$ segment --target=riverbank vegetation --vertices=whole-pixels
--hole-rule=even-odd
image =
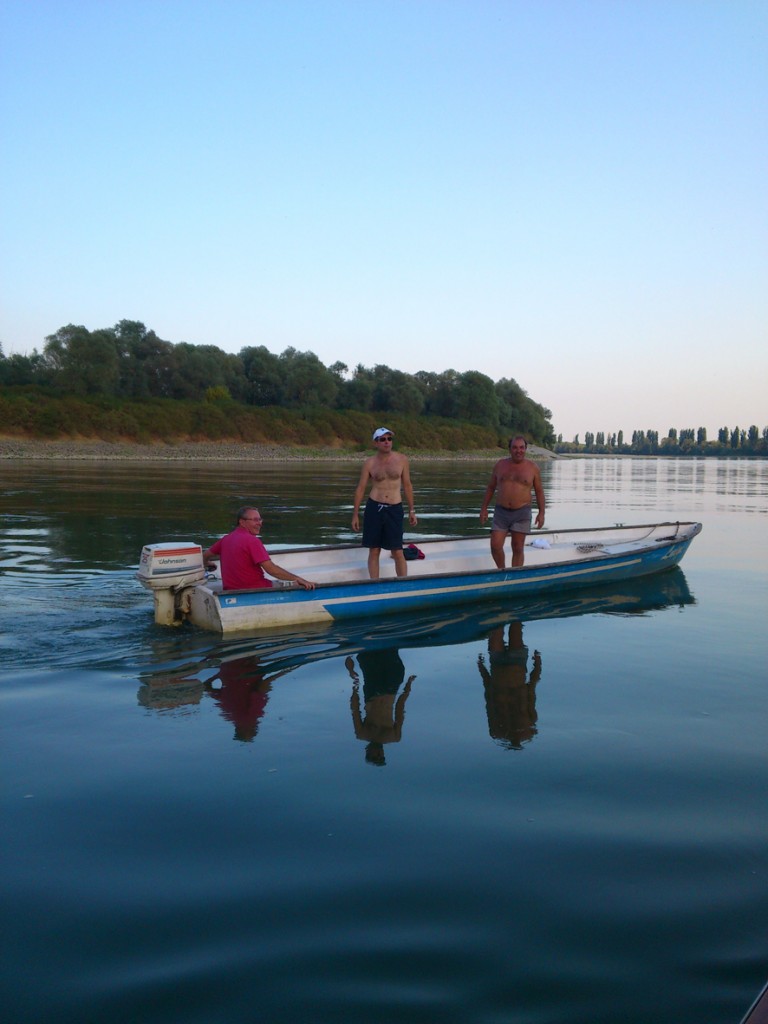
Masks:
[[[0,349],[0,430],[42,437],[81,436],[118,436],[145,441],[155,438],[184,437],[296,443],[369,445],[371,428],[381,421],[400,434],[407,434],[409,446],[452,450],[504,446],[509,435],[520,433],[543,447],[555,442],[550,411],[535,401],[513,379],[494,380],[477,371],[407,374],[382,364],[351,369],[341,362],[326,368],[314,353],[288,349],[278,356],[262,346],[244,348],[235,356],[212,345],[171,344],[138,322],[122,320],[114,327],[92,331],[70,324],[47,338],[42,353],[5,356]]]
[[[581,444],[578,434],[571,443],[563,442],[561,434],[554,447],[555,452],[562,454],[654,455],[667,456],[768,456],[768,426],[760,431],[755,424],[744,430],[737,425],[732,428],[724,426],[719,429],[717,439],[708,440],[706,428],[682,429],[670,428],[666,436],[660,438],[658,430],[633,430],[630,441],[625,441],[624,433],[587,432]]]
[[[252,408],[219,396],[201,402],[167,399],[132,401],[110,398],[59,396],[34,388],[0,388],[0,435],[41,440],[82,440],[127,441],[144,445],[190,441],[234,442],[241,444],[268,444],[306,448],[362,451],[371,448],[371,434],[378,421],[368,414],[314,407],[298,410],[275,407]],[[436,417],[414,417],[387,413],[386,425],[395,432],[399,445],[412,449],[451,452],[498,449],[501,442],[496,432],[482,427]]]
[[[263,346],[248,346],[233,356],[214,346],[163,341],[140,321],[122,320],[113,327],[91,331],[83,326],[67,325],[46,338],[43,352],[5,356],[0,346],[0,434],[26,438],[126,440],[141,444],[187,440],[229,441],[354,450],[369,448],[371,429],[384,421],[410,449],[453,452],[505,449],[509,437],[520,432],[532,443],[564,455],[768,456],[768,428],[722,426],[716,439],[708,439],[706,428],[670,428],[663,438],[656,430],[610,433],[589,433],[568,443],[554,434],[550,410],[533,400],[515,380],[506,377],[496,381],[477,371],[408,374],[381,364],[351,368],[340,362],[326,368],[314,353],[288,348],[278,356]]]

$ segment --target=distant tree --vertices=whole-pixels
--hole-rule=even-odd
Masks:
[[[347,376],[349,372],[349,369],[347,365],[341,361],[337,361],[328,368],[329,372],[339,379],[339,381],[343,381]]]
[[[695,431],[691,428],[680,429],[679,436],[679,452],[682,454],[688,454],[692,452],[695,444]]]
[[[740,429],[737,425],[731,433],[731,448],[736,449],[739,447],[741,430]]]
[[[350,379],[340,381],[337,394],[337,406],[341,409],[349,409],[364,412],[371,411],[374,391],[374,382],[370,373],[365,367],[359,364],[353,373]]]
[[[510,434],[516,431],[526,432],[529,428],[529,422],[528,409],[530,401],[526,391],[512,378],[502,378],[494,385],[499,404],[499,424],[502,430]]]
[[[438,374],[420,371],[415,374],[415,378],[423,393],[425,404],[424,409],[427,414],[438,416],[448,419],[458,419],[458,393],[459,375],[453,368]]]
[[[208,403],[216,403],[220,402],[231,401],[231,396],[229,390],[224,386],[218,385],[206,389],[204,400]]]
[[[517,431],[544,445],[550,445],[554,443],[555,436],[551,421],[552,415],[550,410],[531,399],[527,392],[512,379],[503,378],[494,385],[499,402],[499,427],[501,431],[510,434]]]
[[[209,387],[225,387],[230,392],[242,390],[238,378],[244,373],[240,357],[229,355],[215,345],[198,345],[182,342],[174,346],[175,365],[172,376],[172,397],[177,399],[202,400]]]
[[[121,320],[113,329],[119,361],[119,377],[118,392],[122,397],[142,399],[153,397],[170,398],[173,393],[173,381],[176,364],[175,346],[157,337],[154,331],[149,330],[139,321]]]
[[[264,346],[242,348],[239,354],[246,381],[246,403],[261,407],[282,405],[284,400],[283,368],[277,355],[273,354]]]
[[[107,329],[90,332],[84,326],[70,324],[47,337],[44,352],[44,360],[51,372],[53,385],[60,391],[77,396],[98,395],[112,395],[116,393],[119,377],[119,360],[113,332]]]
[[[696,442],[698,446],[702,446],[706,445],[707,441],[707,432],[705,427],[699,427],[697,431],[697,435]]]
[[[634,431],[632,437],[631,451],[636,454],[651,454],[651,445],[646,436],[645,431],[641,430],[639,431]]]
[[[498,429],[499,425],[499,402],[494,383],[488,376],[477,371],[469,371],[460,375],[457,388],[457,411],[459,419],[482,426]]]
[[[391,381],[390,400],[392,411],[403,413],[407,415],[416,416],[420,415],[424,407],[424,396],[416,382],[408,374],[404,374]]]
[[[284,386],[284,401],[291,407],[310,407],[319,406],[334,407],[338,388],[338,378],[326,368],[313,352],[300,352],[292,347],[285,350],[279,357]]]
[[[35,349],[30,356],[13,353],[9,357],[5,357],[0,346],[0,386],[18,386],[31,385],[37,383],[45,383],[44,363],[42,355]]]
[[[115,339],[116,347],[121,358],[132,356],[134,352],[140,351],[140,347],[149,333],[144,322],[122,319],[112,328]]]
[[[384,364],[377,364],[372,371],[373,392],[372,397],[372,410],[379,412],[400,412],[410,415],[418,415],[424,407],[424,394],[421,386],[408,375],[401,371],[395,370]]]

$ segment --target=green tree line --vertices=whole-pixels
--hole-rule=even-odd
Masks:
[[[764,427],[761,432],[755,424],[745,429],[735,425],[732,429],[725,425],[719,429],[717,439],[708,440],[706,427],[679,429],[670,427],[666,436],[661,438],[657,430],[636,430],[632,432],[631,440],[627,441],[623,432],[586,432],[582,443],[577,434],[572,442],[564,442],[560,434],[554,447],[558,453],[613,454],[680,456],[768,455],[768,427]]]
[[[33,432],[40,421],[33,405],[41,400],[49,406],[48,425],[41,431],[50,437],[65,408],[88,408],[114,412],[115,430],[129,438],[152,430],[150,419],[141,412],[142,404],[162,402],[187,403],[187,408],[204,406],[211,431],[228,403],[228,423],[238,406],[241,425],[257,423],[256,410],[273,410],[270,420],[281,411],[310,415],[351,414],[336,422],[354,424],[356,415],[364,415],[365,433],[371,418],[390,420],[396,416],[420,425],[425,420],[460,423],[477,429],[496,446],[513,433],[522,433],[532,442],[551,447],[555,440],[550,411],[532,399],[516,381],[507,377],[496,381],[477,371],[454,371],[405,373],[382,364],[350,368],[340,361],[326,367],[314,353],[289,348],[277,356],[264,346],[243,347],[235,356],[215,346],[166,342],[138,321],[122,320],[113,327],[93,330],[70,324],[47,337],[42,352],[6,357],[0,347],[0,381],[5,405],[0,406],[0,425]],[[23,403],[25,393],[28,400],[26,428],[19,424]],[[196,434],[205,427],[198,418]]]

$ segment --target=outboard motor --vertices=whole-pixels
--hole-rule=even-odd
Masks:
[[[145,545],[142,550],[139,567],[136,577],[143,586],[153,592],[156,623],[160,625],[174,625],[180,622],[177,610],[184,610],[184,591],[206,577],[201,546],[192,542],[179,541]]]

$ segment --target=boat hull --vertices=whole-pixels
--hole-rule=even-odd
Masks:
[[[258,631],[312,623],[327,623],[480,602],[486,600],[536,597],[569,589],[630,580],[677,567],[702,525],[695,523],[626,528],[614,527],[599,531],[572,531],[567,534],[540,534],[536,539],[548,545],[545,549],[526,548],[526,566],[512,569],[466,568],[480,561],[489,562],[488,537],[422,543],[426,553],[425,561],[409,564],[409,577],[390,576],[377,580],[358,578],[319,583],[313,591],[278,586],[257,590],[221,591],[215,582],[198,583],[184,593],[185,616],[198,627],[226,634]],[[336,551],[340,563],[353,551],[355,560],[361,558],[359,546],[279,552],[278,563],[309,578],[323,580],[323,560]],[[453,551],[457,571],[430,572],[428,567],[451,564],[443,553]]]

